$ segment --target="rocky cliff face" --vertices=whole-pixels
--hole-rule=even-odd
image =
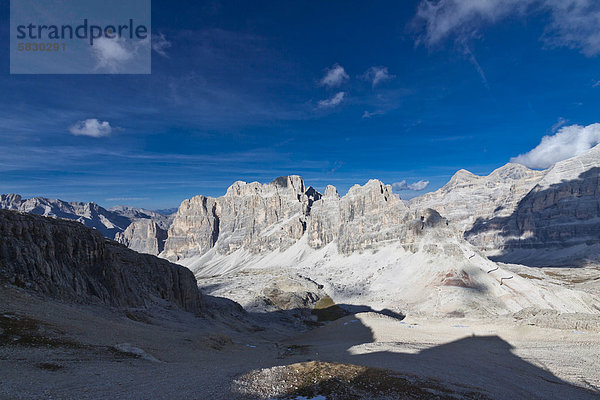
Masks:
[[[167,231],[161,228],[155,221],[147,219],[140,219],[131,223],[124,232],[115,234],[115,241],[122,244],[135,251],[146,254],[157,255],[163,251],[165,242],[167,238]]]
[[[598,188],[600,165],[600,145],[585,153],[558,163],[544,171],[534,171],[516,164],[508,164],[486,176],[477,176],[463,170],[457,172],[450,182],[438,191],[411,200],[409,204],[411,208],[431,207],[437,210],[465,233],[464,237],[494,259],[501,261],[536,266],[575,266],[600,262],[600,192]]]
[[[458,171],[447,185],[437,191],[412,200],[406,205],[392,193],[391,187],[373,179],[363,186],[355,185],[341,198],[334,186],[328,186],[323,194],[306,187],[299,176],[281,177],[269,184],[236,182],[228,190],[225,196],[214,198],[199,196],[183,202],[170,229],[162,256],[174,261],[201,256],[211,251],[225,256],[243,248],[253,254],[262,254],[277,250],[284,251],[304,238],[312,249],[319,249],[333,243],[341,254],[348,254],[380,246],[393,241],[410,241],[414,232],[410,226],[430,208],[439,212],[449,224],[474,245],[502,261],[525,263],[529,265],[580,265],[588,260],[600,262],[600,196],[598,186],[600,163],[600,145],[586,153],[559,163],[545,171],[535,171],[518,164],[509,163],[486,176],[477,176],[465,170]]]
[[[524,263],[534,265],[582,265],[588,262],[600,262],[600,145],[581,155],[558,163],[543,173],[543,177],[537,183],[518,203],[509,215],[478,219],[471,229],[467,231],[465,237],[470,241],[502,261]]]
[[[170,303],[188,311],[197,313],[201,311],[201,300],[194,276],[189,270],[153,256],[139,254],[105,238],[97,232],[75,222],[32,215],[0,209],[0,276],[11,283],[63,300],[85,303],[98,303],[118,307],[142,307],[158,303],[164,305]]]
[[[364,186],[354,185],[345,196],[340,198],[334,186],[328,186],[323,197],[314,203],[309,218],[308,230],[309,244],[314,248],[320,248],[336,240],[340,252],[346,254],[359,250],[373,248],[376,244],[391,240],[404,238],[406,231],[408,209],[400,199],[392,193],[392,187],[375,180],[371,180]]]
[[[510,163],[497,169],[487,176],[477,176],[465,170],[458,171],[445,186],[436,191],[413,199],[409,202],[409,206],[416,209],[431,208],[439,212],[463,232],[469,230],[478,219],[485,219],[509,216],[514,212],[519,202],[544,176],[544,172],[531,170],[522,165]]]
[[[310,197],[305,193],[304,182],[299,176],[281,177],[268,184],[237,182],[232,185],[224,196],[215,199],[203,196],[197,196],[190,200],[183,201],[170,228],[163,256],[169,259],[176,260],[204,253],[214,247],[220,253],[228,254],[240,248],[244,247],[253,252],[268,251],[287,248],[300,238],[304,233]]]
[[[162,256],[172,260],[176,260],[201,255],[212,249],[221,254],[228,254],[243,248],[254,254],[286,249],[296,243],[307,233],[309,245],[314,248],[320,248],[335,241],[340,251],[346,253],[372,247],[377,243],[402,237],[406,231],[404,222],[409,211],[402,201],[392,193],[392,187],[373,179],[363,186],[355,185],[342,199],[333,186],[329,186],[323,195],[311,188],[305,189],[303,179],[297,176],[279,177],[269,184],[237,182],[232,185],[224,196],[215,199],[201,196],[183,202],[170,229]]]

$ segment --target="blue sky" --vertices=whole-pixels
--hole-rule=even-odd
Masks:
[[[342,194],[351,186],[375,178],[394,184],[404,199],[441,187],[460,167],[482,175],[541,145],[542,137],[549,136],[556,148],[575,143],[573,153],[597,144],[600,97],[600,7],[590,0],[376,1],[283,2],[279,1],[152,1],[152,75],[9,75],[9,1],[0,0],[1,48],[0,79],[0,192],[95,202],[108,207],[119,203],[152,208],[172,207],[197,194],[220,196],[236,180],[268,182],[279,175],[298,174],[319,190],[332,183]],[[540,154],[556,153],[543,147],[527,158],[528,165],[541,168],[550,162]]]

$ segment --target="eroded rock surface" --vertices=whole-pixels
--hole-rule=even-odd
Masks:
[[[471,242],[501,261],[521,263],[530,265],[565,266],[577,266],[600,261],[599,251],[600,247],[600,145],[581,155],[557,163],[545,172],[542,179],[520,200],[511,214],[507,216],[494,216],[490,218],[479,218],[465,236]]]
[[[469,230],[478,219],[485,219],[509,216],[514,212],[520,200],[541,180],[544,175],[543,171],[535,171],[518,164],[510,163],[497,169],[487,176],[477,176],[465,170],[459,170],[446,185],[434,192],[412,199],[409,203],[410,208],[431,208],[436,210],[462,231]]]
[[[144,307],[153,304],[174,305],[191,312],[201,312],[201,299],[194,276],[188,269],[150,255],[139,254],[103,237],[100,233],[75,222],[38,216],[0,209],[0,275],[12,284],[63,300],[85,303],[98,303],[119,307]]]
[[[328,187],[323,195],[312,188],[305,189],[304,182],[299,176],[279,177],[269,184],[235,182],[223,197],[215,198],[199,196],[183,201],[170,229],[163,256],[171,260],[177,260],[203,254],[214,248],[218,254],[228,254],[243,248],[252,253],[262,253],[278,250],[284,250],[296,243],[307,233],[310,247],[321,248],[335,241],[340,251],[346,253],[368,248],[380,242],[404,237],[406,230],[405,223],[409,210],[399,198],[393,194],[391,187],[373,179],[363,186],[355,185],[345,197],[340,197],[333,185]]]

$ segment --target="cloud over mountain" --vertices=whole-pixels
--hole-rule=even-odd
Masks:
[[[539,144],[532,150],[524,154],[511,158],[511,161],[524,165],[531,168],[547,168],[557,162],[576,156],[585,152],[600,143],[600,122],[586,126],[576,125],[565,126],[559,129],[556,134],[549,136],[544,136]]]

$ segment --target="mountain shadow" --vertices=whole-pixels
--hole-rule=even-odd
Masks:
[[[454,341],[413,352],[416,342],[405,346],[401,343],[376,342],[374,332],[360,320],[348,317],[315,330],[304,336],[294,348],[311,348],[313,350],[304,356],[308,361],[288,365],[289,373],[282,380],[295,379],[293,388],[275,399],[294,399],[298,396],[314,397],[323,396],[328,400],[345,399],[452,399],[598,399],[600,392],[574,385],[559,378],[549,371],[514,354],[512,345],[497,335],[479,336],[467,336]],[[419,328],[398,321],[398,340],[402,337],[402,329]],[[407,349],[406,353],[376,350],[384,347],[397,346],[401,349]]]

